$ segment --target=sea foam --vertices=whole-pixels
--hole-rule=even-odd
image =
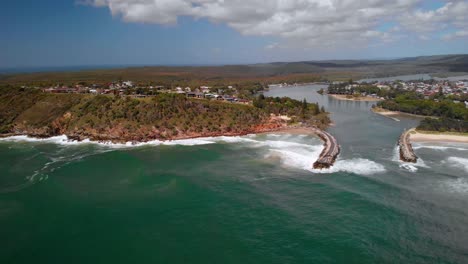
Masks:
[[[290,167],[309,171],[314,173],[323,174],[327,174],[339,172],[345,172],[363,175],[369,175],[386,172],[385,166],[370,160],[361,158],[338,160],[335,163],[331,168],[319,170],[320,169],[313,169],[313,163],[319,158],[320,154],[323,149],[323,145],[319,145],[303,144],[291,142],[284,142],[279,141],[275,142],[270,142],[266,145],[270,148],[267,157],[276,157],[280,159],[282,165],[286,167]]]
[[[65,135],[42,139],[28,137],[26,136],[14,136],[0,139],[2,141],[25,142],[39,142],[66,145],[95,144],[112,148],[129,148],[147,146],[158,146],[162,145],[173,146],[177,145],[182,146],[194,146],[220,143],[235,144],[248,148],[263,148],[267,150],[266,158],[275,157],[279,158],[282,165],[305,170],[315,173],[325,173],[346,172],[364,175],[385,172],[385,167],[373,161],[366,159],[337,160],[334,166],[328,169],[318,170],[312,169],[312,165],[318,158],[323,148],[322,142],[318,139],[306,139],[307,135],[269,134],[264,138],[254,135],[227,137],[229,136],[211,137],[165,141],[156,140],[147,142],[134,143],[130,142],[124,143],[100,142],[87,140],[79,141],[71,140]],[[47,170],[47,167],[41,170]]]
[[[429,145],[417,144],[419,145],[414,145],[413,148],[414,150],[423,149],[428,149],[444,151],[449,150],[455,150],[464,151],[468,151],[468,144],[466,148],[451,146],[439,146]]]
[[[145,142],[138,142],[114,143],[110,141],[92,141],[87,139],[80,141],[70,139],[65,135],[46,138],[36,138],[25,136],[13,136],[0,139],[0,141],[23,142],[30,142],[47,143],[63,145],[72,145],[93,144],[111,147],[116,148],[123,148],[138,147],[150,145],[154,146],[163,145],[177,145],[190,146],[212,144],[216,143],[216,138],[211,137],[201,138],[188,139],[172,140],[164,141],[156,140]]]
[[[468,172],[468,160],[467,158],[455,157],[450,157],[446,160],[454,165],[463,169]]]
[[[393,150],[392,161],[393,161],[399,164],[399,167],[405,170],[412,172],[417,172],[418,170],[418,168],[430,168],[424,161],[421,157],[418,157],[417,162],[415,163],[410,163],[404,162],[400,160],[399,149],[398,145],[397,147],[396,145],[395,148]]]

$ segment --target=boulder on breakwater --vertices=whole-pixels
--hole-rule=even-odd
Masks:
[[[324,131],[317,128],[313,128],[314,133],[321,138],[324,142],[324,148],[316,162],[314,162],[313,167],[315,169],[325,169],[329,168],[334,165],[336,159],[340,152],[340,147],[337,142],[335,138],[329,133]]]
[[[415,154],[410,141],[410,132],[413,130],[406,130],[408,131],[404,131],[400,137],[398,142],[400,158],[401,161],[411,163],[416,163],[418,158]]]

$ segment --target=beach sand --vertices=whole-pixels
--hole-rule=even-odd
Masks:
[[[287,127],[276,131],[270,132],[266,132],[266,134],[284,134],[303,135],[315,135],[315,133],[312,129],[305,127]]]
[[[382,101],[382,99],[371,97],[367,97],[361,96],[357,97],[347,98],[347,96],[348,95],[327,94],[330,96],[334,98],[339,100],[354,101],[366,101],[371,102]]]
[[[413,130],[410,134],[410,137],[411,141],[418,142],[451,142],[468,143],[468,135],[461,135],[444,133],[430,132],[425,133],[420,131]]]

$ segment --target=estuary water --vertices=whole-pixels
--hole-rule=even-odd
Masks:
[[[167,142],[152,142],[135,146],[69,142],[64,136],[41,140],[17,137],[0,140],[0,263],[308,263],[468,263],[468,144],[417,143],[414,148],[421,160],[416,165],[405,165],[398,161],[396,142],[403,129],[417,126],[418,119],[399,117],[400,122],[371,113],[372,102],[341,101],[317,94],[322,85],[270,89],[268,96],[287,96],[324,105],[335,123],[329,130],[342,146],[342,153],[333,168],[323,171],[312,170],[311,166],[322,150],[322,142],[314,136],[278,133],[235,137],[208,138]]]

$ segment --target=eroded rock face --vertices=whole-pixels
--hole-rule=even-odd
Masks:
[[[99,129],[84,126],[71,128],[69,125],[72,115],[68,113],[54,121],[50,125],[39,128],[32,127],[27,124],[17,124],[9,135],[25,135],[38,138],[46,138],[61,135],[66,135],[69,139],[79,141],[87,140],[98,141],[103,141],[116,143],[137,142],[145,142],[153,140],[172,140],[193,138],[202,137],[231,136],[238,136],[277,131],[288,127],[287,121],[282,120],[270,120],[264,123],[245,129],[237,129],[233,131],[226,128],[223,128],[218,131],[206,131],[202,132],[184,131],[177,129],[177,133],[168,129],[162,128],[156,128],[153,126],[142,126],[137,129],[131,130],[122,125],[117,125],[113,127],[106,127]]]

